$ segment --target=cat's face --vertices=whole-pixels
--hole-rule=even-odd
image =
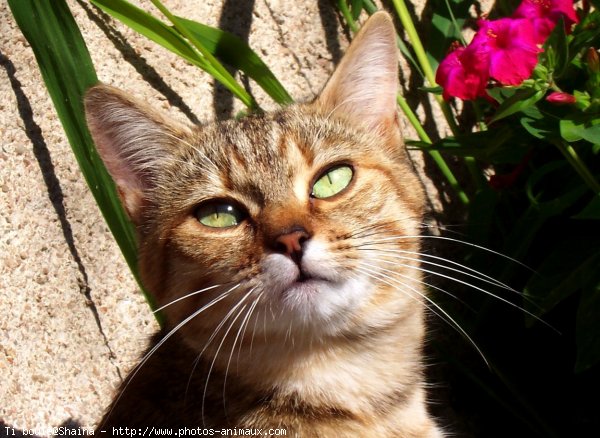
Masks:
[[[169,121],[114,89],[97,86],[87,97],[88,120],[101,154],[119,188],[126,209],[138,227],[141,273],[146,286],[162,307],[193,292],[202,291],[167,306],[163,311],[171,327],[186,321],[181,330],[192,342],[196,333],[214,333],[221,323],[221,330],[244,328],[277,340],[298,331],[312,340],[332,336],[362,335],[373,328],[392,324],[421,306],[417,288],[416,254],[423,202],[421,189],[407,162],[398,130],[395,106],[397,64],[393,28],[385,16],[362,31],[320,97],[311,104],[294,106],[274,113],[198,127],[184,127]]]

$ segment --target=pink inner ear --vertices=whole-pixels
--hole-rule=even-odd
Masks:
[[[88,123],[97,148],[98,152],[117,187],[120,198],[124,208],[131,219],[136,222],[139,215],[143,200],[143,193],[146,188],[142,175],[138,172],[132,164],[129,158],[125,156],[122,150],[123,146],[118,140],[123,137],[118,135],[119,127],[102,122],[98,125],[92,114],[88,118]]]

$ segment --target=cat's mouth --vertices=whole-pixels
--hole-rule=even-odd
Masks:
[[[294,281],[293,279],[284,290],[284,294],[288,295],[289,294],[299,293],[313,295],[318,293],[320,289],[331,283],[328,279],[312,275],[300,269]]]
[[[297,268],[296,278],[291,282],[290,287],[296,284],[302,284],[311,282],[312,283],[332,283],[331,279],[324,277],[326,276],[316,274],[301,266]]]
[[[301,270],[300,271],[297,278],[296,277],[295,283],[303,283],[314,278],[311,275],[307,274]]]

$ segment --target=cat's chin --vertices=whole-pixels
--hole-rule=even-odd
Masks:
[[[302,301],[303,300],[319,300],[318,296],[324,289],[328,288],[331,282],[322,279],[310,277],[299,277],[299,278],[282,290],[282,297],[283,301],[290,300]]]
[[[345,329],[351,318],[365,297],[364,293],[369,283],[354,279],[334,282],[327,280],[315,278],[306,278],[299,281],[293,281],[278,293],[271,295],[271,299],[278,302],[278,306],[283,317],[280,329],[289,330],[290,326],[309,331],[323,335],[335,335]]]

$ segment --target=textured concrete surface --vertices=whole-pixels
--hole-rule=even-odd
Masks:
[[[148,335],[158,328],[127,268],[83,180],[41,78],[32,51],[18,29],[4,0],[0,0],[0,255],[0,436],[5,432],[4,425],[22,429],[42,428],[74,423],[93,428],[111,397],[112,391],[136,361]],[[220,0],[199,1],[165,0],[165,4],[177,14],[229,30],[248,40],[250,45],[263,58],[295,99],[310,98],[319,91],[348,43],[329,0],[298,2],[283,0]],[[129,91],[180,118],[194,121],[228,117],[243,108],[207,75],[99,12],[87,2],[70,0],[70,6],[88,45],[100,80]],[[265,108],[269,101],[257,86],[250,87]],[[150,10],[149,2],[141,2],[141,6]]]

